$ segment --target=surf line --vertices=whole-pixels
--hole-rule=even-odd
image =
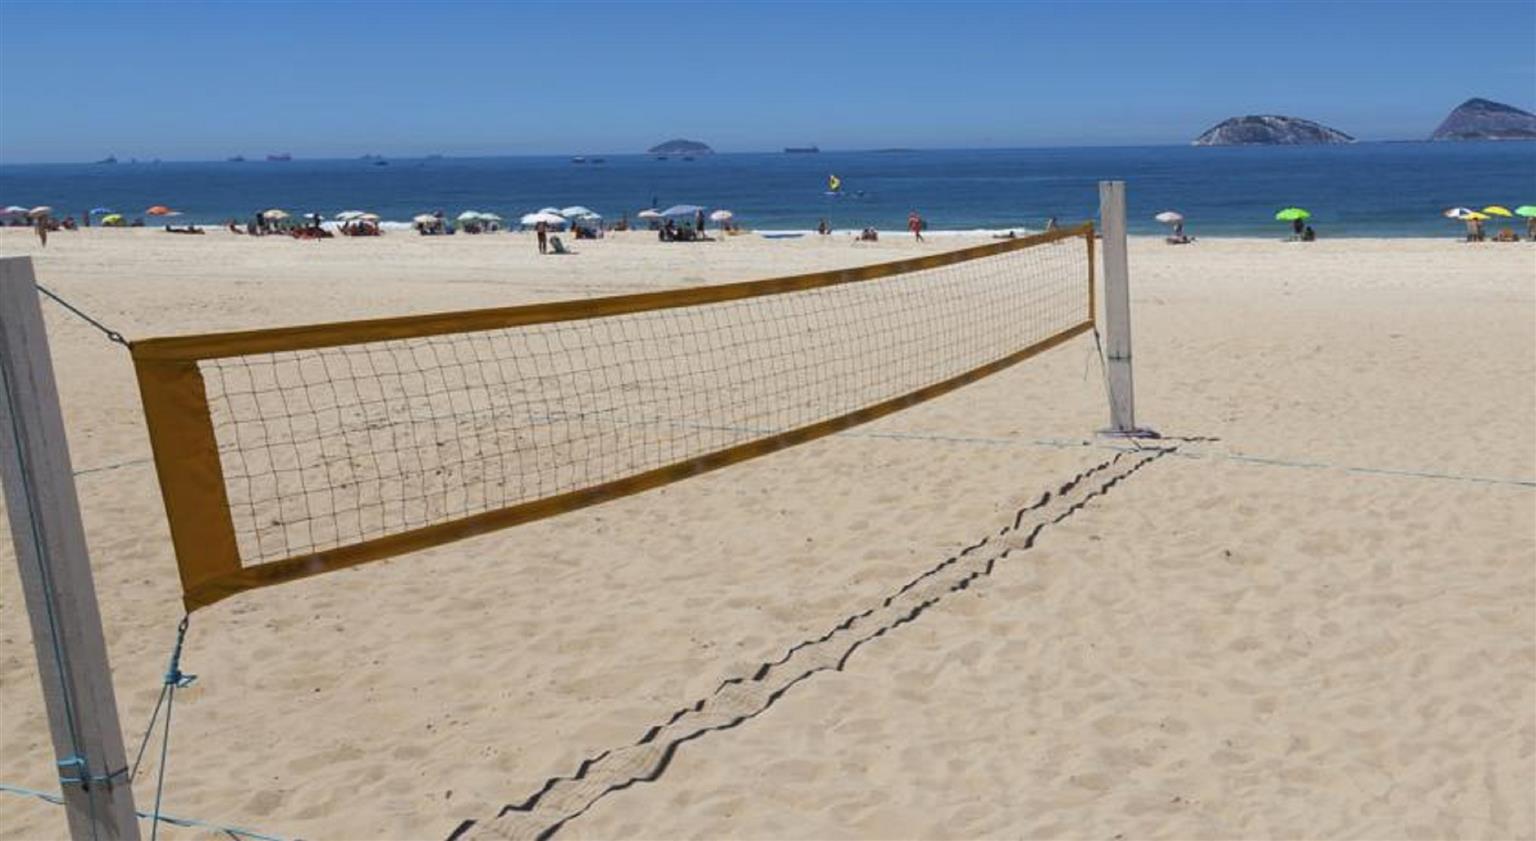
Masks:
[[[925,571],[871,607],[846,617],[825,634],[793,645],[778,659],[761,663],[750,675],[726,679],[708,696],[678,710],[632,744],[603,751],[582,761],[572,774],[550,778],[523,802],[508,804],[489,820],[464,819],[448,837],[448,841],[494,838],[547,840],[608,795],[661,778],[682,745],[710,734],[730,730],[762,714],[790,690],[821,672],[842,671],[858,648],[916,619],[946,597],[965,590],[993,572],[998,562],[1033,547],[1044,529],[1067,519],[1151,463],[1178,450],[1173,446],[1125,451],[1087,469],[1016,512],[1012,522]]]

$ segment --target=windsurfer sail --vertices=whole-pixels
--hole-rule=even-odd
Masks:
[[[834,174],[829,174],[828,179],[827,194],[832,195],[838,195],[841,191],[841,179]]]

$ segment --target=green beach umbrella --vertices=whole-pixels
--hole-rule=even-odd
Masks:
[[[1514,210],[1515,214],[1522,217],[1531,218],[1536,218],[1536,205],[1521,205]]]
[[[1304,209],[1293,207],[1289,207],[1279,211],[1274,218],[1279,221],[1284,221],[1305,220],[1310,218],[1311,213]]]

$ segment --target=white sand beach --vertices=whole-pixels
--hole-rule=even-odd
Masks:
[[[741,722],[683,741],[655,779],[571,804],[557,838],[1536,838],[1536,243],[1466,245],[1451,239],[1210,240],[1179,248],[1133,238],[1131,260],[1138,419],[1177,446],[1043,529],[1031,547],[998,532],[1045,491],[1119,456],[1130,445],[1093,436],[1108,420],[1101,376],[1088,335],[960,391],[857,429],[637,496],[388,561],[240,595],[193,614],[183,667],[199,681],[177,704],[163,811],[291,839],[444,839],[468,818],[475,837],[523,837],[531,824],[495,818],[605,751],[624,751],[676,713],[837,626],[983,537],[1014,548],[984,575],[858,647],[840,668],[813,671]],[[0,254],[33,256],[39,281],[131,338],[441,311],[769,277],[946,250],[973,240],[729,239],[720,243],[662,244],[643,232],[576,244],[574,257],[539,257],[530,234],[327,240],[170,235],[153,229],[58,232],[43,250],[29,231],[1,229]],[[127,352],[57,306],[44,303],[130,755],[153,708],[181,609],[175,564]],[[0,783],[56,792],[54,759],[9,537],[0,546]],[[0,791],[0,839],[64,836],[62,808]],[[156,761],[147,759],[134,793],[150,809]],[[164,827],[162,838],[216,838],[211,830]]]

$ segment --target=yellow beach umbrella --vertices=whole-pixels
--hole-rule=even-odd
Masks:
[[[1481,221],[1491,218],[1489,215],[1474,211],[1464,215],[1464,216],[1460,218]]]
[[[1494,205],[1490,205],[1482,209],[1482,213],[1504,217],[1512,217],[1514,214],[1508,209],[1502,206]]]

